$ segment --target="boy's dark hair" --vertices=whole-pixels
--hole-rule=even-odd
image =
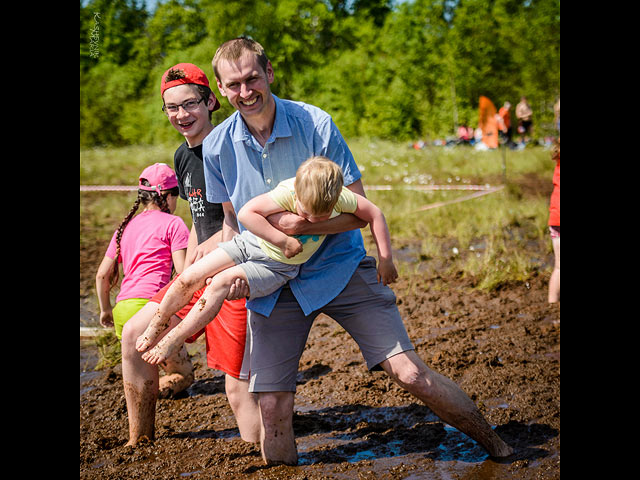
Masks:
[[[186,76],[184,71],[180,69],[176,69],[172,68],[167,73],[165,80],[167,82],[184,78]],[[187,84],[196,88],[201,97],[205,99],[205,102],[207,102],[212,92],[210,88],[204,85],[194,84]],[[212,121],[212,112],[210,109],[208,112],[209,120]],[[163,103],[164,105],[164,98]]]

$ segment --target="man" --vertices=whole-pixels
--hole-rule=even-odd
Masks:
[[[172,126],[184,136],[186,141],[176,151],[174,161],[181,197],[189,202],[193,223],[186,255],[185,268],[216,248],[221,238],[221,230],[225,217],[221,205],[207,201],[202,160],[202,141],[212,131],[211,114],[221,106],[210,88],[207,77],[196,65],[182,62],[167,70],[162,78],[161,89],[163,108]],[[226,303],[219,313],[205,328],[208,366],[225,372],[225,388],[230,405],[236,417],[241,436],[246,441],[255,442],[259,440],[260,421],[256,396],[248,392],[248,355],[245,359],[246,310],[243,299]],[[130,439],[128,445],[134,445],[144,436],[150,439],[154,438],[155,408],[158,392],[158,367],[142,360],[142,352],[135,349],[136,340],[146,329],[170,284],[162,289],[135,315],[124,325],[122,346],[123,378],[129,421]],[[193,380],[192,368],[185,351],[183,357],[185,371],[181,387],[186,389]],[[201,290],[192,299],[189,305],[172,317],[171,322],[179,323],[200,298]],[[236,284],[227,298],[238,298],[247,294],[247,286]]]
[[[262,456],[266,463],[297,464],[297,453],[292,424],[296,374],[299,360],[314,318],[320,313],[325,313],[340,323],[358,344],[370,369],[383,369],[401,386],[420,399],[445,421],[475,439],[494,456],[508,456],[513,450],[497,436],[465,393],[449,379],[429,369],[415,353],[395,304],[395,296],[389,288],[377,282],[375,260],[366,256],[359,228],[364,225],[348,213],[325,222],[311,223],[291,213],[269,220],[288,234],[331,234],[320,249],[302,266],[299,276],[274,294],[246,302],[250,311],[251,359],[251,378],[250,391],[258,393],[262,419],[261,440]],[[208,200],[213,202],[230,203],[237,212],[249,199],[273,188],[281,180],[294,176],[298,165],[312,155],[324,155],[341,165],[346,187],[364,196],[360,172],[342,136],[328,114],[311,105],[279,99],[269,91],[274,78],[273,68],[259,43],[244,37],[224,42],[212,60],[219,91],[237,111],[214,129],[202,144]]]

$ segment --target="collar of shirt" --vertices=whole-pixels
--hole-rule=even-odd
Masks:
[[[276,138],[292,137],[292,132],[286,117],[285,108],[279,98],[272,94],[275,101],[276,108],[276,112],[273,130],[266,144],[275,142]],[[231,135],[233,142],[243,142],[258,152],[262,152],[263,148],[251,133],[241,115],[236,111],[236,118],[232,127]]]

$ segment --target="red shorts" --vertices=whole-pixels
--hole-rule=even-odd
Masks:
[[[225,300],[218,315],[202,330],[185,341],[192,344],[201,334],[205,333],[206,352],[207,364],[210,368],[220,370],[236,378],[247,379],[249,371],[248,364],[248,354],[245,360],[245,345],[247,328],[247,313],[245,305],[246,301],[244,298],[239,300],[229,301]],[[196,303],[204,292],[204,288],[197,291],[188,304],[175,314],[183,320]],[[175,279],[156,293],[149,301],[160,304],[166,292]]]

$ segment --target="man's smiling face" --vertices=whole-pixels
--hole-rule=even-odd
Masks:
[[[251,52],[245,52],[239,59],[231,61],[221,60],[217,66],[218,74],[217,85],[222,95],[227,97],[232,106],[238,110],[244,118],[258,117],[265,114],[272,106],[274,101],[269,87],[274,78],[273,70],[270,61],[267,65],[266,72],[262,69],[255,54]]]

